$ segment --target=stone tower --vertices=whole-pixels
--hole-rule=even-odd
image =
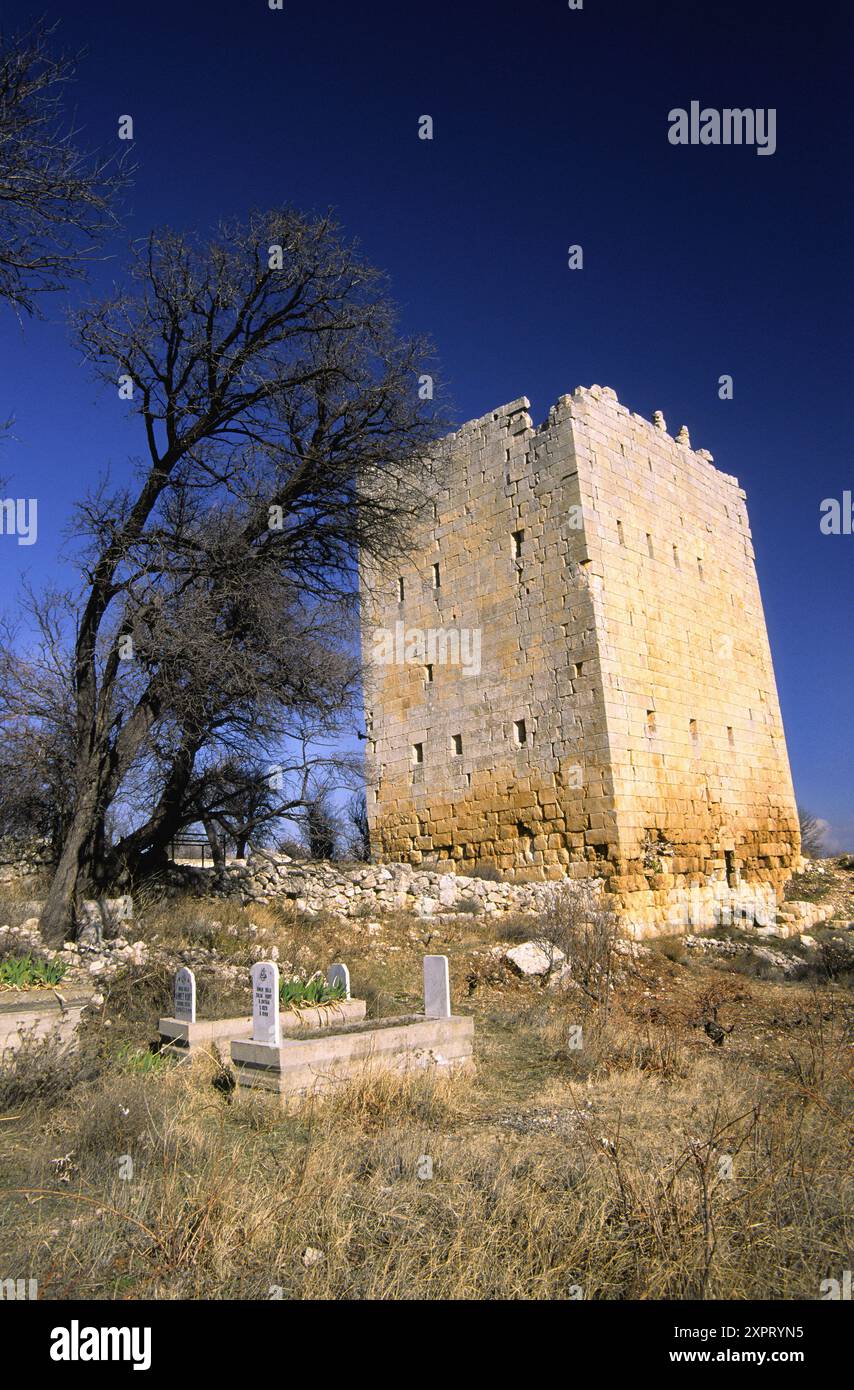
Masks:
[[[708,452],[692,450],[685,428],[671,438],[659,413],[652,423],[622,407],[612,389],[593,387],[562,397],[535,429],[524,397],[464,426],[446,442],[449,457],[433,505],[433,521],[417,536],[407,564],[363,582],[362,636],[368,745],[368,812],[376,857],[466,869],[490,864],[513,879],[605,878],[623,917],[639,934],[711,924],[733,909],[763,921],[799,856],[798,819],[742,488],[735,478],[716,470]]]

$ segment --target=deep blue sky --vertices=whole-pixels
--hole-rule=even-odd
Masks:
[[[459,421],[526,393],[538,423],[558,396],[580,384],[605,383],[642,415],[661,408],[673,432],[682,424],[746,490],[798,798],[831,823],[838,844],[853,849],[851,609],[854,537],[821,535],[819,502],[851,488],[851,235],[850,4],[736,0],[586,0],[580,12],[560,0],[478,3],[285,0],[284,12],[270,12],[266,0],[150,0],[143,5],[46,0],[0,6],[3,28],[16,28],[41,12],[61,19],[59,42],[87,50],[72,92],[82,144],[114,148],[119,114],[134,116],[137,173],[127,202],[126,235],[141,235],[154,223],[207,227],[221,215],[286,201],[318,211],[331,207],[371,261],[388,270],[406,327],[433,336]],[[73,499],[106,463],[120,469],[141,446],[116,397],[102,395],[69,345],[59,297],[46,304],[47,322],[18,329],[10,317],[0,320],[0,418],[15,413],[15,438],[0,455],[7,495],[39,497],[39,542],[29,549],[0,536],[0,581],[6,606],[25,571],[37,583],[60,571],[57,557]],[[672,147],[667,140],[667,112],[696,100],[705,106],[777,108],[777,153],[760,158],[752,148]],[[122,273],[123,241],[117,239],[95,285]],[[568,271],[565,250],[572,242],[584,245],[585,270]],[[417,139],[418,116],[427,113],[436,123],[433,143]],[[734,376],[734,400],[717,399],[720,374]]]

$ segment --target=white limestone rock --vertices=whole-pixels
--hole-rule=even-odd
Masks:
[[[562,964],[565,960],[565,954],[556,948],[545,949],[541,944],[534,941],[528,941],[505,951],[504,957],[513,969],[522,977],[530,978],[548,975],[556,965]]]

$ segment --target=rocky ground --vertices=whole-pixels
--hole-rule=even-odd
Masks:
[[[832,902],[835,919],[775,938],[730,929],[645,942],[618,941],[602,989],[597,969],[547,939],[548,914],[443,909],[426,917],[408,908],[366,914],[299,910],[290,899],[259,903],[184,894],[159,904],[139,904],[133,925],[66,952],[72,971],[94,981],[97,993],[81,1027],[79,1055],[70,1059],[30,1058],[20,1071],[0,1069],[0,1268],[31,1271],[44,1298],[260,1298],[279,1286],[286,1298],[566,1298],[704,1298],[816,1298],[821,1281],[850,1267],[852,1202],[845,1189],[849,1141],[852,974],[826,947],[854,937],[848,928],[854,873],[830,862],[815,877],[815,903]],[[405,1084],[375,1079],[292,1116],[233,1093],[220,1063],[202,1058],[189,1064],[157,1051],[157,1017],[169,1010],[175,966],[187,962],[198,972],[200,1018],[248,1011],[248,964],[261,956],[277,956],[283,971],[305,975],[341,959],[350,966],[354,993],[376,1018],[418,1009],[423,955],[429,951],[449,955],[454,1009],[474,1017],[476,1071],[462,1081],[425,1074]],[[129,1155],[135,1164],[132,1182],[120,1176]]]
[[[33,953],[65,963],[65,983],[102,983],[126,968],[149,964],[165,969],[183,964],[195,969],[221,971],[225,987],[235,983],[233,957],[238,942],[248,964],[279,948],[269,942],[269,919],[250,910],[272,908],[279,920],[329,918],[350,924],[357,935],[379,933],[381,919],[396,915],[413,920],[409,935],[416,939],[467,920],[513,921],[518,943],[505,949],[506,965],[522,976],[560,978],[566,974],[566,963],[538,945],[535,920],[550,909],[556,888],[550,883],[515,884],[419,869],[400,864],[374,866],[299,862],[283,854],[261,851],[250,862],[234,861],[223,871],[176,866],[162,899],[140,913],[129,896],[84,905],[78,938],[57,952],[46,948],[39,935],[39,899],[9,898],[13,924],[0,925],[0,955]],[[750,959],[785,978],[802,974],[831,950],[842,968],[854,951],[854,874],[845,855],[837,860],[813,861],[792,881],[791,896],[780,905],[776,925],[691,933],[671,940],[681,955]],[[179,918],[193,931],[192,917],[198,917],[196,935],[211,938],[210,944],[183,944],[179,953],[150,926],[166,917],[180,900]],[[640,958],[650,948],[623,940],[619,949]],[[213,941],[219,932],[227,935],[225,956]],[[216,904],[221,905],[228,925],[217,919]],[[525,943],[526,919],[530,925],[530,939]],[[3,919],[3,901],[0,895],[0,924]]]

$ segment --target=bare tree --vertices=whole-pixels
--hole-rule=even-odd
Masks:
[[[125,179],[120,162],[81,152],[67,112],[66,90],[75,75],[75,59],[52,51],[53,28],[40,21],[24,34],[9,36],[0,33],[0,298],[8,302],[19,315],[34,313],[39,295],[64,288],[70,279],[80,276],[105,231],[111,226],[114,195]]]
[[[603,897],[603,892],[586,882],[569,880],[554,885],[549,905],[538,924],[534,938],[551,957],[552,964],[565,961],[570,966],[572,979],[589,999],[598,1005],[599,1022],[603,1024],[607,1021],[613,981],[615,949],[618,937],[618,924],[616,916]]]
[[[214,845],[227,837],[242,854],[251,835],[256,844],[269,839],[277,823],[305,807],[312,798],[311,780],[319,772],[334,768],[351,783],[350,759],[325,747],[337,736],[352,704],[356,667],[347,654],[331,644],[335,627],[326,616],[324,646],[308,631],[295,629],[285,609],[269,608],[268,621],[259,624],[251,649],[236,663],[232,651],[217,669],[187,665],[186,680],[123,781],[123,797],[130,798],[139,814],[132,828],[94,860],[93,881],[131,889],[134,881],[165,869],[172,840],[182,830],[201,822]],[[260,651],[274,654],[264,671],[251,664]],[[285,653],[276,658],[284,630]]]
[[[18,629],[7,620],[0,624],[0,837],[10,846],[22,850],[37,842],[57,858],[73,814],[74,737],[71,675],[63,633],[70,612],[64,596],[51,589],[40,597],[25,589],[22,613],[33,632],[24,648],[20,649]]]
[[[825,824],[804,807],[799,804],[798,811],[801,840],[801,853],[808,858],[821,858],[826,852],[825,842],[826,830]]]
[[[257,846],[270,842],[277,821],[290,809],[281,796],[279,782],[281,773],[278,767],[273,769],[255,764],[245,764],[231,757],[207,772],[202,778],[198,793],[199,819],[204,826],[216,860],[215,844],[230,841],[238,858],[245,858],[247,846],[251,842]]]
[[[343,753],[327,749],[321,745],[322,735],[335,733],[331,725],[324,730],[311,725],[288,738],[287,744],[274,765],[248,762],[234,755],[219,763],[202,767],[187,791],[185,814],[188,824],[194,817],[204,825],[213,850],[213,835],[221,842],[223,836],[233,845],[236,857],[244,858],[248,844],[259,848],[274,843],[282,823],[301,824],[308,829],[307,839],[321,835],[325,815],[331,825],[336,819],[329,809],[330,796],[337,787],[351,785],[355,772],[352,759]]]
[[[50,738],[28,723],[7,728],[0,743],[0,840],[6,849],[20,857],[39,845],[47,858],[58,855],[72,810],[67,791],[70,766]]]
[[[312,860],[329,860],[335,858],[338,836],[337,819],[332,809],[327,795],[323,792],[318,792],[306,805],[303,821],[308,849]]]
[[[362,787],[352,795],[347,805],[347,820],[349,831],[349,853],[357,860],[367,862],[371,860],[371,841],[365,789]]]
[[[76,898],[104,878],[106,815],[142,765],[158,772],[147,824],[131,831],[118,855],[163,851],[179,824],[201,762],[210,748],[252,750],[285,736],[289,719],[340,720],[352,679],[356,554],[381,562],[404,548],[412,521],[425,505],[426,465],[440,422],[416,391],[428,348],[422,342],[400,338],[382,277],[345,244],[330,219],[313,220],[287,208],[220,227],[210,244],[168,231],[151,235],[135,256],[132,288],[80,314],[77,328],[85,354],[113,391],[121,378],[139,415],[145,451],[134,482],[112,490],[104,483],[81,503],[74,528],[85,539],[84,574],[71,651],[74,809],[41,923],[46,940],[59,941],[71,926]]]

